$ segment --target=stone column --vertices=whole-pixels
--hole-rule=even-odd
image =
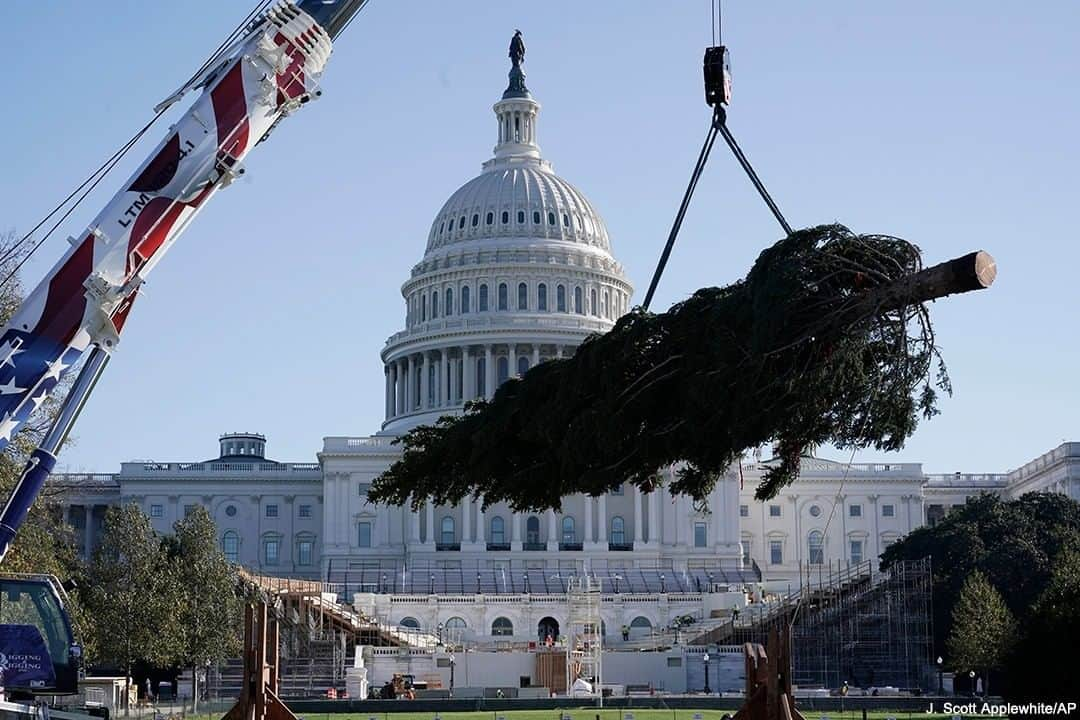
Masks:
[[[560,345],[556,345],[556,358],[561,360],[564,356],[564,346]]]
[[[584,543],[591,544],[594,542],[593,527],[593,497],[589,495],[585,495],[583,504],[584,512]]]
[[[436,533],[434,526],[434,506],[432,501],[428,499],[425,505],[427,532],[426,545],[433,545],[435,541]]]
[[[478,515],[477,520],[476,542],[479,544],[485,544],[486,520],[486,513],[483,507],[483,499],[481,496],[476,503],[476,507]]]
[[[553,510],[548,510],[547,513],[548,535],[548,550],[558,550],[559,537],[557,533],[557,520]]]
[[[417,406],[416,391],[415,385],[416,379],[416,362],[414,354],[408,357],[408,363],[406,385],[405,392],[406,408],[405,412],[411,412],[415,410]]]
[[[422,356],[422,360],[420,384],[420,397],[419,408],[424,409],[430,407],[429,400],[431,391],[430,386],[430,358],[428,353],[424,352]]]
[[[725,518],[722,510],[723,506],[723,482],[721,478],[717,483],[709,497],[709,505],[711,512],[711,521],[712,539],[711,544],[716,545],[722,544],[723,540],[722,534],[723,530],[723,522]]]
[[[475,370],[471,354],[471,347],[466,345],[461,347],[462,359],[462,400],[465,402],[475,399]]]
[[[608,541],[608,534],[609,522],[606,509],[606,502],[607,494],[605,493],[598,496],[598,542],[603,545],[606,545]]]
[[[508,377],[513,377],[517,375],[517,353],[516,344],[508,344]]]
[[[536,367],[540,362],[540,346],[534,343],[532,351],[532,363],[531,367]]]
[[[386,418],[389,419],[392,414],[391,406],[392,386],[392,380],[391,365],[384,365],[384,381],[385,385],[384,394],[384,413]]]
[[[395,374],[396,387],[395,391],[396,395],[396,406],[395,415],[404,414],[406,405],[405,394],[407,366],[403,359],[399,359],[395,364],[396,368],[396,376]]]
[[[515,551],[522,551],[521,530],[521,513],[513,512],[512,517],[511,541],[512,541],[511,549]]]
[[[495,367],[493,349],[492,345],[485,345],[485,399],[492,399],[495,389]]]
[[[450,388],[450,361],[449,350],[445,348],[441,352],[442,361],[441,365],[439,387],[439,405],[444,407],[450,405],[452,398]]]
[[[660,532],[658,516],[658,508],[660,496],[659,492],[655,491],[646,494],[646,500],[648,504],[648,513],[649,527],[648,542],[653,545],[658,545],[660,538]]]
[[[468,543],[472,541],[471,523],[472,507],[472,497],[466,496],[461,503],[462,519],[462,535],[461,539],[462,543]]]
[[[633,501],[634,525],[634,542],[640,545],[643,541],[643,527],[641,501],[641,493],[639,487],[635,485],[632,493]]]
[[[421,541],[420,532],[420,518],[419,511],[412,511],[406,506],[408,529],[408,543],[414,546],[419,545]]]
[[[92,546],[92,539],[93,505],[84,505],[85,516],[84,539],[86,555],[87,559],[92,558],[93,547]]]
[[[461,359],[452,357],[450,360],[450,371],[449,394],[448,405],[454,405],[460,401],[460,381],[461,377],[460,373],[461,363]]]

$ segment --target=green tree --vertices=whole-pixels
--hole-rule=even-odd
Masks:
[[[1006,697],[1011,701],[1075,701],[1075,664],[1063,661],[1066,651],[1080,646],[1080,543],[1068,547],[1058,556],[1050,582],[1033,607],[1029,620],[1023,628],[1024,636],[1006,662]]]
[[[992,495],[980,496],[953,510],[936,527],[920,527],[882,553],[882,566],[887,567],[898,561],[931,557],[933,572],[933,606],[936,655],[944,653],[953,623],[953,608],[969,575],[978,569],[994,587],[1009,590],[1003,597],[1008,608],[1022,627],[1031,615],[1033,604],[1045,591],[1054,573],[1056,564],[1064,549],[1080,542],[1080,504],[1060,493],[1029,493],[1009,502]]]
[[[984,677],[984,690],[988,695],[990,672],[1001,669],[1007,655],[1012,649],[1016,640],[1017,630],[1016,622],[1000,594],[981,572],[976,570],[969,575],[965,582],[953,611],[953,626],[947,643],[949,662],[955,671],[977,670]]]
[[[180,634],[175,663],[193,670],[236,655],[240,649],[240,605],[236,595],[236,572],[225,558],[217,539],[217,527],[204,507],[198,506],[174,525],[174,535],[166,537],[163,543],[170,560],[169,565],[179,593],[179,614],[174,618]],[[196,686],[194,696],[197,704],[198,690]]]
[[[172,665],[182,645],[179,619],[183,608],[175,573],[171,570],[169,559],[147,516],[134,503],[108,509],[101,543],[94,556],[89,575],[92,581],[85,593],[101,658],[123,669],[129,678],[133,664],[142,660],[158,666]]]

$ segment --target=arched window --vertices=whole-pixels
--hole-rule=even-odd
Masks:
[[[574,292],[574,312],[578,314],[584,314],[583,299],[583,292],[581,287],[575,287]]]
[[[474,213],[472,217],[471,223],[472,227],[477,227],[479,223],[479,215],[478,213]]]
[[[562,542],[567,543],[575,543],[576,541],[575,523],[573,516],[564,516],[562,520]]]
[[[645,616],[637,616],[630,622],[630,636],[635,639],[646,636],[652,631],[652,623]]]
[[[456,541],[455,524],[454,518],[450,516],[443,516],[441,523],[441,542],[445,544],[451,544]]]
[[[626,542],[625,527],[625,520],[620,516],[614,516],[611,520],[611,533],[610,531],[611,542],[615,544],[623,544]]]
[[[540,523],[538,517],[534,516],[530,516],[526,521],[526,542],[534,544],[539,543],[540,539]]]
[[[489,211],[486,215],[486,224],[488,225],[492,225],[494,221],[494,213]]]
[[[563,227],[565,228],[569,228],[570,224],[569,220],[569,216],[565,213],[562,214],[562,219]]]
[[[497,310],[503,311],[508,309],[508,288],[506,283],[500,283],[498,287],[498,303]]]
[[[461,288],[460,307],[460,311],[462,314],[466,314],[470,312],[470,287],[466,285]]]
[[[501,544],[505,543],[505,520],[500,516],[495,516],[491,519],[490,528],[490,542],[497,544]]]
[[[478,357],[476,363],[476,379],[475,386],[477,389],[477,397],[486,397],[487,392],[486,383],[486,358],[482,357]]]
[[[519,283],[517,290],[517,310],[524,310],[528,309],[528,287],[526,283]]]
[[[453,314],[453,291],[451,288],[447,288],[445,291],[444,314],[448,316]]]
[[[239,562],[239,535],[235,531],[229,530],[224,533],[222,540],[222,545],[223,553],[227,562],[235,564]]]
[[[458,227],[462,230],[465,226],[466,220],[466,216],[462,215],[460,218]]]
[[[548,211],[548,224],[553,227],[556,223],[556,217],[554,212]]]
[[[507,617],[499,617],[494,620],[492,624],[491,631],[492,636],[499,637],[508,637],[513,635],[513,624]]]
[[[442,235],[444,230],[445,222],[446,221],[444,221],[440,223],[439,231],[439,235]]]
[[[525,213],[522,209],[517,212],[517,222],[522,225],[525,221]]]
[[[509,359],[505,356],[500,356],[497,360],[496,374],[497,376],[497,385],[500,385],[509,378]]]
[[[479,287],[478,306],[478,312],[484,312],[488,311],[488,286],[482,283]]]
[[[421,298],[421,320],[422,322],[427,320],[427,297],[425,293]]]
[[[448,630],[454,630],[461,631],[467,629],[467,623],[463,618],[456,616],[454,617],[448,618],[444,624],[444,628]]]
[[[590,314],[594,316],[598,315],[597,310],[597,291],[594,289],[592,289],[590,295]]]
[[[416,629],[420,629],[420,624],[418,620],[414,617],[406,616],[399,621],[398,626],[403,628]]]
[[[501,218],[502,225],[503,224],[507,224],[509,221],[509,215],[508,211],[502,211]]]
[[[438,295],[437,291],[433,291],[431,295],[431,315],[432,319],[438,318]]]
[[[809,533],[808,540],[808,561],[810,565],[820,565],[824,564],[824,560],[823,537],[820,531],[814,530]]]
[[[536,224],[540,224],[541,222],[541,216],[539,211],[534,211],[533,214],[533,223]]]
[[[567,307],[566,300],[566,289],[564,285],[560,284],[557,287],[556,310],[559,312],[566,312]]]
[[[547,295],[547,289],[546,284],[540,283],[538,286],[538,310],[543,311],[548,310]]]
[[[520,356],[517,361],[517,374],[520,376],[525,374],[529,369],[530,362],[528,358],[524,356]]]
[[[610,312],[609,293],[605,290],[602,296],[602,316],[606,318],[610,318]]]

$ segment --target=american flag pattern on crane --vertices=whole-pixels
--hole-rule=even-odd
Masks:
[[[79,237],[71,239],[71,246],[50,273],[33,289],[0,333],[0,452],[93,343],[111,352],[123,328],[142,281],[211,196],[232,180],[246,154],[284,115],[293,111],[303,98],[314,91],[332,49],[330,37],[308,15],[285,0],[272,7],[261,24],[219,69],[196,102],[172,127],[169,134]]]

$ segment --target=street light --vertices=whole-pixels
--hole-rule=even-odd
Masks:
[[[703,656],[704,667],[705,671],[705,677],[704,688],[703,690],[705,694],[712,694],[709,685],[709,663],[710,657],[707,651]]]
[[[453,696],[455,681],[455,657],[453,653],[450,653],[448,659],[449,659],[450,675],[450,683],[449,692],[451,699]]]
[[[974,670],[969,670],[969,680],[970,690],[969,688],[970,697],[975,698],[975,675],[976,675]]]
[[[937,665],[938,669],[939,679],[939,695],[944,695],[943,686],[943,658],[939,655],[936,660]]]

